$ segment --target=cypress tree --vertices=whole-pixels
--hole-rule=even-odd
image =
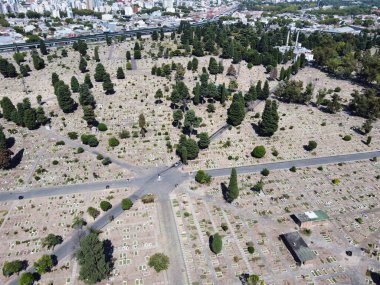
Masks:
[[[284,67],[281,67],[279,80],[281,81],[285,79],[285,71]]]
[[[76,106],[75,102],[71,97],[71,93],[69,88],[70,87],[65,84],[58,87],[57,94],[58,103],[60,107],[64,113],[70,113],[74,111]]]
[[[81,84],[79,88],[79,102],[82,106],[87,105],[95,106],[95,101],[93,96],[91,93],[87,84]]]
[[[126,58],[128,61],[131,60],[131,53],[132,52],[128,51],[126,53]]]
[[[114,85],[111,81],[110,76],[107,72],[105,75],[104,73],[103,80],[103,89],[107,95],[109,94],[113,94],[115,92],[114,89]]]
[[[11,121],[11,116],[13,111],[17,111],[11,100],[8,97],[4,96],[0,103],[3,111],[3,116],[7,121]]]
[[[52,86],[55,86],[56,83],[59,82],[59,75],[58,77],[57,73],[53,72],[52,75],[52,80],[51,78]]]
[[[232,125],[236,126],[240,125],[244,118],[245,117],[244,100],[241,93],[238,93],[234,95],[233,100],[228,111],[228,117],[227,122]]]
[[[239,196],[239,192],[237,178],[237,173],[235,168],[232,168],[229,184],[227,194],[227,201],[231,203],[232,202]]]
[[[96,123],[96,119],[94,111],[92,106],[88,105],[84,105],[83,108],[83,118],[87,123],[89,125],[95,125]]]
[[[262,136],[271,136],[277,131],[278,127],[279,115],[278,117],[277,109],[278,107],[276,101],[267,100],[265,104],[265,107],[262,115],[262,119],[259,124],[259,134]]]
[[[94,58],[96,62],[100,62],[99,53],[99,48],[97,45],[94,50]]]
[[[86,74],[84,79],[84,83],[88,85],[86,86],[90,87],[88,88],[91,89],[93,88],[93,84],[91,80],[90,74]]]
[[[29,130],[33,130],[37,128],[38,126],[37,122],[36,113],[34,109],[33,108],[29,108],[24,111],[23,121],[26,128],[27,127]]]
[[[71,89],[73,93],[77,93],[79,90],[79,83],[76,77],[74,76],[72,76],[71,79]]]
[[[15,66],[11,63],[10,62],[7,66],[7,77],[13,78],[17,76],[17,72]]]
[[[44,41],[42,40],[40,40],[40,46],[39,44],[41,54],[43,55],[47,55],[48,54],[46,46]]]
[[[269,84],[268,81],[265,81],[264,86],[261,93],[261,97],[259,97],[260,100],[264,100],[268,99],[270,92],[269,88]]]
[[[12,113],[12,121],[19,125],[25,126],[24,121],[24,113],[28,108],[28,106],[24,106],[26,105],[22,103],[18,103],[17,106],[17,112]]]
[[[262,96],[262,89],[261,84],[262,84],[260,80],[257,82],[256,89],[256,94],[258,99],[260,99]]]
[[[37,123],[43,125],[45,125],[51,120],[47,117],[46,117],[45,113],[42,107],[40,105],[36,110],[36,117]]]
[[[79,66],[79,70],[83,73],[85,73],[87,70],[87,61],[83,58],[85,57],[81,57],[80,60]]]
[[[122,67],[118,67],[117,72],[117,79],[125,79],[125,77]]]
[[[96,82],[102,82],[105,74],[105,69],[103,65],[99,63],[99,65],[98,63],[95,69],[95,72],[94,77]]]
[[[217,62],[215,58],[213,57],[211,57],[209,63],[208,69],[210,73],[211,74],[215,75],[219,73],[219,67]]]
[[[6,137],[3,130],[3,128],[0,124],[0,149],[7,149],[7,142]]]

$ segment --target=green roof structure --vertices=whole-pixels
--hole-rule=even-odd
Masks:
[[[314,259],[317,255],[308,247],[306,243],[300,235],[299,232],[289,232],[291,233],[287,233],[280,236],[282,239],[284,243],[293,256],[296,261],[297,262],[302,264],[303,263],[310,260]]]

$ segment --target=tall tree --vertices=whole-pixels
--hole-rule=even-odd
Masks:
[[[94,77],[96,82],[102,82],[105,74],[106,74],[104,66],[100,63],[96,65],[95,72]]]
[[[277,109],[278,107],[276,101],[272,100],[266,100],[264,109],[261,120],[259,123],[259,134],[262,136],[271,136],[277,131],[278,127],[279,115],[278,117]]]
[[[209,73],[216,76],[219,72],[219,67],[217,62],[215,58],[213,57],[211,57],[209,61],[209,65],[208,67]]]
[[[72,92],[75,93],[79,92],[79,84],[78,79],[74,76],[71,77],[71,81],[70,83]]]
[[[58,88],[57,95],[58,103],[60,107],[64,113],[70,113],[74,111],[76,107],[75,101],[71,98],[71,93],[69,87],[65,84]]]
[[[40,51],[42,55],[47,55],[48,53],[45,43],[43,40],[40,40],[40,44],[39,45]]]
[[[90,74],[86,74],[84,79],[84,83],[88,85],[87,86],[91,89],[93,88],[93,84],[91,80]]]
[[[97,122],[96,119],[93,107],[90,105],[85,105],[81,108],[83,108],[83,116],[82,118],[87,122],[88,126],[92,126],[96,125]]]
[[[106,279],[109,275],[112,268],[112,264],[110,259],[107,255],[105,247],[103,242],[99,240],[98,236],[94,233],[90,233],[90,234],[84,237],[80,241],[80,248],[76,255],[80,268],[79,275],[79,279],[83,281],[87,284],[94,284],[102,280]]]
[[[97,45],[94,49],[94,58],[96,62],[100,62],[99,53],[99,48]]]
[[[228,110],[228,117],[227,122],[232,125],[236,126],[240,125],[242,121],[243,121],[245,116],[244,101],[243,97],[241,93],[238,93],[234,95],[233,100]]]
[[[2,108],[3,112],[3,116],[7,121],[11,121],[12,113],[14,111],[16,111],[16,109],[14,105],[10,99],[6,96],[1,99],[0,104]]]
[[[95,101],[94,97],[89,89],[88,85],[86,84],[81,84],[79,90],[79,102],[82,106],[87,105],[91,105],[93,108],[95,105]]]
[[[38,127],[36,113],[34,109],[33,108],[29,108],[24,111],[23,120],[25,127],[26,127],[30,130],[33,130],[37,128]]]
[[[226,196],[227,201],[231,203],[232,202],[239,196],[239,192],[237,178],[237,172],[235,168],[232,168],[230,179],[227,191]]]
[[[80,60],[79,66],[79,70],[83,73],[85,73],[87,70],[87,62],[84,57],[81,57]]]
[[[103,85],[102,83],[103,89],[107,95],[115,93],[114,89],[114,85],[111,81],[110,76],[108,73],[105,73],[103,77]]]
[[[269,84],[267,80],[266,80],[264,84],[264,86],[260,95],[260,97],[258,97],[258,99],[263,100],[269,99],[268,98],[270,94],[269,85]]]
[[[193,129],[199,127],[200,124],[202,120],[201,118],[196,116],[194,110],[190,110],[185,113],[184,126],[184,132],[190,136],[192,135]]]
[[[117,79],[125,79],[125,75],[122,67],[118,67],[117,72]]]

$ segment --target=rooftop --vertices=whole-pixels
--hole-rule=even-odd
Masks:
[[[306,243],[303,239],[299,234],[299,232],[290,232],[292,233],[288,233],[281,235],[281,237],[287,247],[295,259],[297,261],[302,263],[306,261],[314,259],[316,256],[314,252],[308,247]]]
[[[315,221],[321,221],[328,220],[329,218],[329,217],[324,211],[320,210],[315,210],[317,211],[308,211],[303,213],[297,214],[295,214],[295,216],[300,222]]]

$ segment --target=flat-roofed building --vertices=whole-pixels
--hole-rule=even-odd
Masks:
[[[308,246],[301,236],[300,236],[299,232],[291,232],[279,236],[281,238],[288,249],[299,266],[300,265],[304,264],[307,262],[314,259],[316,255]]]
[[[300,228],[309,228],[313,226],[320,225],[326,222],[329,218],[327,214],[324,211],[320,210],[317,210],[313,211],[308,211],[303,213],[297,214],[292,215],[293,220],[298,224]]]

